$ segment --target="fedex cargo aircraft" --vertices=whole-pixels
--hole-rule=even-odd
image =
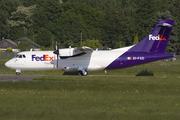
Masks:
[[[94,51],[94,50],[88,47],[71,48],[63,49],[57,49],[57,46],[55,51],[31,51],[21,52],[17,54],[18,55],[5,63],[8,68],[15,69],[18,76],[22,70],[32,71],[33,70],[37,71],[38,70],[61,70],[69,72],[79,72],[82,76],[87,75],[89,71],[108,70],[115,69],[119,69],[133,66],[151,62],[163,59],[174,57],[174,54],[169,54],[165,53],[166,48],[170,35],[174,22],[174,20],[160,20],[156,25],[150,34],[148,35],[142,40],[138,43],[132,46],[117,49],[109,50],[98,50]]]

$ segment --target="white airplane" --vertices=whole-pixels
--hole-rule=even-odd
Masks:
[[[5,63],[8,68],[15,69],[18,76],[22,70],[32,71],[33,70],[37,71],[44,70],[61,70],[69,72],[78,72],[83,76],[87,75],[89,71],[107,70],[112,69],[119,69],[123,68],[137,65],[151,62],[163,59],[174,57],[174,54],[169,54],[165,53],[165,51],[170,35],[174,22],[174,20],[160,20],[156,25],[151,33],[137,44],[132,46],[117,49],[111,50],[94,50],[88,47],[71,48],[63,49],[57,49],[53,52],[54,51],[30,51],[22,52],[18,53],[15,57]]]

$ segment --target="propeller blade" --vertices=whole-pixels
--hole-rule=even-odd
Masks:
[[[57,69],[58,67],[58,59],[59,51],[57,45],[57,40],[56,43],[56,47],[57,59]]]
[[[58,62],[59,50],[57,44],[57,40],[56,43],[55,49],[53,53],[57,55],[57,68],[58,66]]]
[[[57,55],[57,69],[58,67],[58,53]]]
[[[58,49],[57,46],[57,40],[56,43],[56,47],[55,45],[56,51]]]

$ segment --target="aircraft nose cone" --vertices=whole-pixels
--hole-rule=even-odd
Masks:
[[[9,61],[5,63],[5,66],[9,68],[10,68],[10,62]]]

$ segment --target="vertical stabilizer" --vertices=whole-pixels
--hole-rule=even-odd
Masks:
[[[155,61],[169,58],[174,57],[174,54],[169,54],[165,53],[166,48],[170,35],[174,22],[174,20],[162,20],[158,22],[154,28],[151,33],[138,43],[121,55],[104,69],[117,69],[121,68],[130,67],[136,65],[138,65]]]
[[[164,53],[166,49],[166,48],[170,35],[174,22],[174,20],[162,20],[158,22],[154,28],[151,33],[138,43],[127,52],[141,52],[158,53]]]

